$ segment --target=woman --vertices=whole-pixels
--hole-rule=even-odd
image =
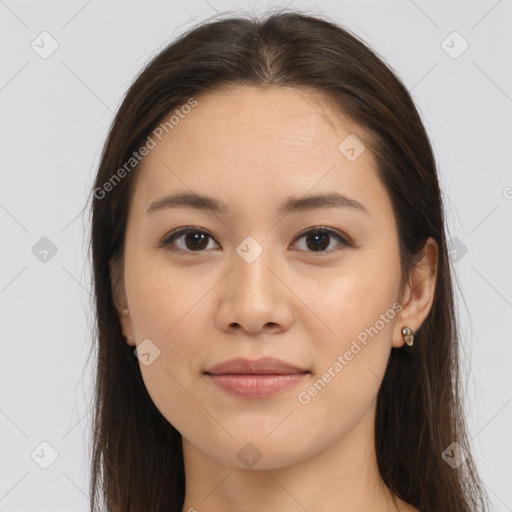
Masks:
[[[98,354],[90,510],[102,500],[111,512],[168,511],[416,511],[471,512],[487,509],[487,500],[471,457],[460,394],[457,331],[440,189],[430,142],[409,93],[390,69],[357,37],[326,19],[282,10],[261,21],[241,18],[210,21],[190,30],[156,56],[132,84],[115,118],[102,155],[92,197],[92,249],[97,321]]]

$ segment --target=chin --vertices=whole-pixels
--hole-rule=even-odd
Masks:
[[[197,447],[208,453],[212,458],[225,465],[234,469],[259,470],[267,470],[283,468],[298,463],[320,451],[321,447],[317,450],[313,444],[301,448],[295,443],[290,442],[291,437],[288,435],[283,437],[272,433],[270,437],[276,436],[272,439],[260,436],[252,436],[247,432],[237,437],[236,432],[231,432],[236,437],[226,442],[212,441],[207,448]],[[214,446],[218,449],[213,453],[210,446]],[[233,454],[227,458],[226,454]]]

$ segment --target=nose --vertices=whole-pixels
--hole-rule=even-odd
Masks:
[[[225,331],[239,330],[252,334],[256,334],[263,330],[269,333],[276,333],[287,330],[293,321],[292,300],[294,295],[286,283],[286,277],[283,272],[272,258],[269,251],[265,250],[255,261],[249,262],[245,260],[236,253],[233,254],[233,267],[219,284],[220,302],[217,312],[216,319],[218,326]]]

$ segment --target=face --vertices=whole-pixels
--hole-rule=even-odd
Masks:
[[[369,148],[361,145],[367,138],[363,130],[322,103],[311,93],[283,87],[264,91],[234,87],[199,97],[197,105],[152,149],[144,161],[131,200],[125,243],[124,266],[124,300],[130,314],[122,316],[123,330],[144,355],[139,362],[145,385],[157,408],[187,441],[214,459],[233,467],[248,467],[241,454],[252,450],[261,454],[258,469],[283,467],[318,453],[350,432],[373,406],[392,346],[402,346],[398,323],[400,267],[396,226],[389,196],[376,174],[376,164]],[[239,357],[251,360],[272,356],[301,370],[297,373],[281,370],[281,376],[213,376],[205,373],[217,364]],[[225,206],[217,211],[163,200],[180,192],[208,196]],[[331,201],[303,200],[328,193]],[[281,208],[291,198],[298,200],[287,211]]]

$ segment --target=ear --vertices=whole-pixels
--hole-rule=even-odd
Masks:
[[[402,327],[406,325],[410,327],[414,333],[419,329],[430,311],[433,302],[437,278],[438,248],[437,242],[430,236],[426,241],[421,259],[414,267],[411,271],[408,283],[405,290],[401,310],[397,317],[396,323],[394,327],[392,345],[396,348],[402,347],[405,343],[402,337],[401,332]]]
[[[124,264],[123,257],[115,256],[109,261],[111,288],[113,301],[118,314],[119,319],[122,331],[128,345],[135,346],[134,330],[128,306],[124,282]]]

